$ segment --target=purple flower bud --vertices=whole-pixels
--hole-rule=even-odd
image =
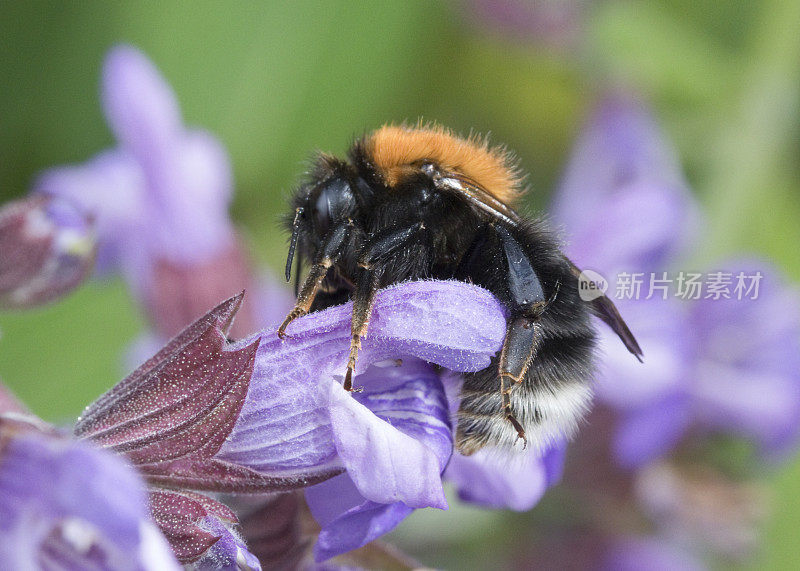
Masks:
[[[35,197],[8,203],[0,209],[0,308],[25,308],[49,302],[66,294],[82,282],[92,267],[95,249],[93,225],[88,216],[68,200],[40,197]]]
[[[114,456],[83,443],[71,441],[56,434],[43,423],[32,417],[9,416],[0,414],[0,496],[0,561],[9,569],[45,569],[162,570],[179,569],[168,546],[149,518],[147,497],[141,480],[131,468]]]
[[[261,570],[258,559],[248,551],[243,541],[231,526],[239,522],[236,515],[226,506],[204,495],[183,490],[179,491],[155,488],[150,489],[150,506],[157,524],[170,543],[177,558],[191,569],[205,570],[218,569],[244,569]]]
[[[222,523],[220,519],[212,517],[208,517],[200,523],[200,527],[221,537],[194,566],[189,568],[201,571],[259,571],[263,568],[257,558],[248,550],[240,536],[230,528]]]

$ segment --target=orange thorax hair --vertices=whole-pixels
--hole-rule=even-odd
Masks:
[[[510,153],[501,147],[490,147],[486,138],[472,135],[465,139],[458,137],[439,125],[414,127],[385,125],[366,138],[366,150],[389,187],[393,186],[420,161],[431,161],[444,171],[465,175],[502,202],[509,204],[522,194],[521,178]]]

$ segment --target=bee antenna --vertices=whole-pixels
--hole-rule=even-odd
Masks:
[[[300,228],[300,220],[304,212],[304,208],[299,206],[296,210],[294,219],[292,232],[286,264],[285,271],[285,278],[288,283],[291,279],[291,271]]]

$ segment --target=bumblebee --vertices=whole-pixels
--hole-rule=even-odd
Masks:
[[[464,139],[437,125],[385,126],[354,142],[345,161],[323,153],[314,159],[308,179],[295,190],[287,225],[291,232],[285,279],[290,280],[293,262],[297,257],[296,305],[277,330],[282,339],[291,321],[307,313],[352,300],[352,337],[343,388],[353,391],[352,378],[362,338],[366,334],[373,300],[378,289],[403,281],[433,278],[467,281],[489,289],[507,310],[507,330],[501,351],[486,369],[465,375],[457,417],[456,448],[463,454],[471,454],[488,444],[509,447],[522,438],[524,447],[529,437],[540,447],[556,437],[572,433],[590,404],[596,333],[590,316],[597,315],[616,332],[631,353],[641,360],[641,349],[610,299],[602,295],[589,302],[581,300],[578,290],[579,269],[561,252],[556,236],[544,220],[524,217],[511,208],[524,193],[523,178],[511,153],[476,135]],[[311,269],[300,287],[301,264],[304,259],[311,261]]]

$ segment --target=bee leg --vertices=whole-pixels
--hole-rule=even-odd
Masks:
[[[422,220],[410,226],[390,229],[370,237],[359,255],[358,264],[361,268],[369,269],[380,262],[389,258],[398,251],[423,242],[425,237],[429,237],[426,227]]]
[[[329,269],[338,259],[352,234],[353,226],[352,219],[340,223],[333,227],[327,236],[311,269],[300,290],[295,306],[290,312],[279,327],[277,333],[281,339],[286,337],[286,328],[294,320],[308,313],[319,289]]]
[[[512,414],[510,394],[514,386],[522,382],[542,342],[543,336],[543,328],[540,322],[541,316],[558,291],[559,283],[554,284],[552,297],[548,299],[527,254],[513,235],[506,228],[495,224],[494,229],[505,258],[507,281],[506,285],[508,294],[507,303],[511,313],[499,362],[503,408],[506,419],[512,424],[519,437],[523,439],[523,448],[527,443],[523,427]]]
[[[369,269],[362,269],[357,281],[353,297],[353,310],[351,326],[351,337],[350,352],[343,386],[345,390],[352,391],[352,378],[361,345],[361,337],[366,334],[372,308],[379,283],[379,273]]]
[[[351,339],[350,352],[343,386],[348,392],[352,390],[352,378],[361,344],[361,339],[366,333],[373,302],[379,286],[380,278],[380,263],[399,250],[420,243],[426,235],[426,229],[425,224],[421,221],[407,227],[394,228],[369,238],[358,258],[358,264],[360,271],[353,296],[353,312],[351,326]]]
[[[541,343],[543,335],[543,329],[537,318],[519,316],[510,318],[507,328],[507,332],[501,352],[499,363],[499,374],[501,382],[501,390],[504,415],[517,432],[519,438],[523,439],[523,448],[527,445],[527,441],[524,429],[512,413],[510,394],[515,387],[521,383]]]

